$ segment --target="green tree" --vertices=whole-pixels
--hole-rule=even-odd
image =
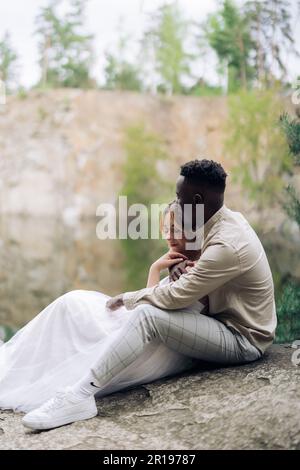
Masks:
[[[293,281],[288,281],[285,285],[281,294],[279,297],[277,310],[278,322],[278,326],[276,332],[276,342],[284,342],[291,341],[295,339],[299,339],[300,335],[300,285]]]
[[[256,204],[259,209],[272,205],[279,200],[284,183],[282,177],[284,173],[290,172],[292,165],[291,159],[285,139],[274,117],[280,114],[282,107],[280,97],[271,90],[255,90],[250,92],[243,91],[229,98],[229,114],[226,126],[228,136],[225,143],[226,152],[234,163],[233,173],[235,180],[240,182],[243,189]]]
[[[296,190],[293,185],[289,185],[286,189],[287,196],[287,200],[285,204],[283,206],[286,211],[286,212],[291,219],[297,222],[297,223],[300,228],[300,201]]]
[[[36,32],[40,39],[39,47],[40,55],[41,78],[39,84],[40,86],[67,87],[89,87],[92,83],[90,76],[90,69],[93,59],[91,43],[92,37],[84,32],[84,15],[86,3],[84,0],[70,0],[70,8],[64,16],[59,16],[57,9],[62,0],[50,0],[48,6],[42,8],[36,19],[37,27]]]
[[[188,24],[178,6],[177,2],[171,4],[166,4],[162,6],[153,14],[151,19],[152,23],[150,28],[146,32],[143,41],[143,54],[146,54],[146,60],[154,61],[154,70],[158,77],[160,91],[177,94],[182,92],[182,78],[190,73],[190,62],[192,55],[186,52],[184,44],[188,29]]]
[[[205,27],[205,31],[209,44],[215,51],[219,59],[221,66],[226,65],[227,69],[227,87],[229,92],[234,92],[241,88],[247,88],[251,83],[253,76],[253,67],[251,63],[251,55],[254,45],[251,37],[249,19],[235,4],[232,0],[224,0],[221,4],[218,12],[209,16],[208,21]]]
[[[293,159],[295,167],[300,165],[300,121],[297,119],[292,119],[287,113],[283,113],[280,118],[280,123],[286,137],[291,155]],[[286,212],[291,219],[296,221],[300,229],[300,201],[299,197],[295,188],[292,184],[289,184],[286,189],[287,199],[283,205]]]
[[[3,37],[0,41],[0,78],[5,84],[7,92],[13,87],[16,75],[15,67],[17,60],[17,55],[12,46],[9,33],[5,33]]]
[[[223,91],[221,86],[217,86],[211,85],[206,81],[202,79],[199,79],[193,86],[187,87],[183,87],[182,93],[187,95],[198,96],[219,96],[223,94]]]
[[[292,119],[287,113],[281,114],[280,120],[281,126],[285,134],[291,154],[293,158],[295,166],[300,166],[300,120],[296,118]]]
[[[124,35],[121,35],[118,40],[117,47],[115,52],[108,51],[106,54],[106,59],[107,63],[105,69],[105,88],[110,89],[141,91],[142,87],[142,84],[139,67],[134,63],[129,62],[126,57],[129,46],[129,38]]]
[[[157,169],[158,162],[166,159],[167,155],[164,143],[159,136],[148,132],[143,124],[139,124],[129,127],[125,131],[124,149],[125,147],[127,157],[123,167],[124,183],[119,195],[127,195],[128,206],[138,203],[144,205],[149,209],[151,203],[161,203],[165,202],[165,198],[171,195],[171,186],[162,178]],[[162,240],[142,239],[135,239],[128,238],[121,240],[124,256],[124,260],[127,277],[127,285],[128,289],[137,289],[146,284],[148,268],[152,262],[166,250],[166,245]],[[150,210],[147,215],[150,216]]]
[[[277,310],[279,323],[277,331],[277,339],[280,341],[289,341],[299,337],[300,331],[300,284],[292,280],[288,280],[285,284],[278,302],[278,306]],[[300,123],[299,119],[294,119],[285,113],[280,116],[280,124],[286,137],[288,144],[295,166],[300,166]],[[287,199],[283,205],[289,217],[297,223],[300,230],[300,199],[294,186],[291,184],[286,188],[287,194]]]
[[[279,71],[281,80],[286,79],[287,69],[285,62],[288,53],[297,54],[293,35],[292,18],[292,6],[290,0],[271,0],[264,2],[260,0],[251,0],[246,2],[245,9],[245,13],[249,19],[251,30],[251,35],[255,45],[254,52],[256,75],[257,81],[262,85],[273,85],[275,80],[276,69]]]

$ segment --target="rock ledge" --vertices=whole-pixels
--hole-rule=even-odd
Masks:
[[[0,411],[0,449],[146,449],[150,450],[167,449],[300,449],[300,369],[291,362],[292,355],[295,350],[288,345],[274,345],[269,349],[264,358],[254,363],[236,367],[214,368],[205,364],[177,376],[167,378],[133,389],[117,393],[103,398],[98,403],[99,415],[92,419],[44,432],[33,432],[24,428],[21,423],[21,414],[7,411]]]

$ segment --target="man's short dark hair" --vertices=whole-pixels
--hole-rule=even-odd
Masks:
[[[218,163],[211,160],[203,159],[201,160],[194,160],[186,163],[180,167],[181,169],[180,174],[188,179],[197,186],[203,184],[219,192],[224,192],[226,184],[226,179],[227,175],[222,166]]]

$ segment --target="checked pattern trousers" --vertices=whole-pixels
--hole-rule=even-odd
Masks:
[[[188,307],[180,310],[163,310],[149,304],[141,304],[128,313],[128,321],[125,322],[96,363],[92,365],[91,370],[92,374],[95,378],[95,385],[102,387],[141,355],[146,345],[157,338],[170,348],[184,355],[201,360],[223,364],[240,364],[250,362],[260,358],[262,354],[256,347],[249,342],[247,338],[232,328],[210,316],[199,313],[199,310]]]

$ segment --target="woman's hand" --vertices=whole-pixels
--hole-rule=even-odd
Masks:
[[[158,284],[160,280],[160,272],[165,269],[173,266],[188,258],[186,256],[174,251],[170,251],[162,256],[151,265],[148,276],[147,287],[152,287]]]
[[[182,261],[187,260],[186,256],[178,252],[174,251],[169,251],[153,263],[151,267],[152,268],[160,272],[161,271],[165,269],[169,268]]]
[[[116,310],[121,307],[124,306],[123,298],[123,294],[116,295],[118,296],[113,297],[106,302],[106,308],[112,311]]]

